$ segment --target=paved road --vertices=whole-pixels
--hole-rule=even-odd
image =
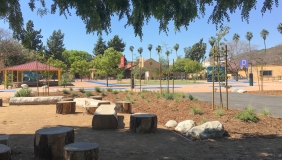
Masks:
[[[229,103],[229,108],[242,109],[250,105],[260,114],[263,109],[264,108],[268,108],[272,116],[278,117],[282,118],[282,97],[280,96],[269,96],[250,94],[236,93],[228,92],[229,98],[228,97]],[[190,94],[202,101],[204,101],[212,103],[212,93],[210,92],[197,92],[192,93],[188,93]],[[219,105],[220,101],[218,100],[220,99],[219,92],[215,92],[215,104]],[[223,105],[226,106],[226,92],[222,93],[223,101]]]

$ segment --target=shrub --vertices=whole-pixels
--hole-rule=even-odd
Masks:
[[[111,88],[107,88],[107,90],[108,92],[112,92],[114,90]]]
[[[103,97],[107,95],[102,91],[101,95],[102,95]]]
[[[198,115],[196,114],[201,115],[203,114],[203,113],[201,109],[202,108],[196,107],[191,107],[191,113],[194,115]]]
[[[69,94],[68,90],[64,89],[62,90],[63,94]]]
[[[140,95],[143,100],[144,98],[146,97],[142,94]]]
[[[248,121],[257,122],[259,121],[259,119],[256,115],[254,109],[251,108],[253,107],[248,106],[250,107],[245,108],[242,112],[236,114],[235,117],[243,121],[248,122]]]
[[[262,115],[267,116],[271,115],[271,114],[268,108],[263,108],[262,112],[261,113]]]
[[[92,92],[90,91],[86,91],[85,94],[87,97],[93,96]]]
[[[133,91],[129,91],[129,94],[133,95],[135,93]]]
[[[119,91],[115,90],[111,93],[116,94],[118,94],[118,92]]]
[[[188,97],[189,100],[196,100],[198,99],[193,96],[194,95],[189,94]]]
[[[151,99],[147,98],[146,99],[147,102],[151,102]]]
[[[216,109],[215,112],[216,115],[219,116],[223,116],[224,114],[224,110],[222,109]]]
[[[164,98],[167,100],[173,100],[174,98],[174,94],[170,93],[166,93],[168,94],[165,94]]]
[[[71,91],[73,91],[73,88],[71,87],[68,89]]]
[[[31,95],[31,90],[29,89],[22,89],[18,90],[15,94],[15,97],[30,97]]]
[[[79,92],[84,93],[85,92],[84,88],[79,88]]]
[[[72,92],[71,95],[73,97],[77,96],[78,95],[74,92]]]
[[[97,92],[101,92],[101,88],[99,87],[95,87],[95,91]]]

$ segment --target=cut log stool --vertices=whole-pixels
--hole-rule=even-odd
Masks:
[[[2,98],[0,98],[0,106],[3,106]]]
[[[34,145],[34,151],[35,157],[36,157],[40,159],[59,159],[64,157],[64,146],[66,145],[74,142],[74,129],[70,127],[53,127],[49,128],[46,128],[40,129],[35,132]]]
[[[118,113],[132,113],[132,106],[131,102],[123,101],[119,101],[115,102],[116,104],[116,108]]]
[[[130,131],[136,133],[156,133],[157,129],[157,116],[155,114],[139,113],[135,113],[137,114],[132,114],[130,117]]]
[[[73,101],[73,98],[63,98],[62,101]]]
[[[0,144],[0,160],[11,160],[11,151],[10,147],[6,146],[7,145]]]
[[[99,156],[99,146],[97,143],[83,142],[74,142],[76,143],[69,144],[65,146],[64,147],[64,158],[68,160],[98,160]]]
[[[95,129],[117,129],[118,125],[118,120],[116,110],[116,106],[114,105],[102,105],[98,107],[95,112],[92,121],[92,128]]]
[[[9,146],[9,136],[7,135],[0,135],[0,144],[5,144],[3,145]]]
[[[103,97],[101,96],[90,96],[90,98],[98,100],[102,100]]]
[[[56,113],[59,114],[71,114],[75,113],[76,107],[76,102],[74,101],[59,101],[61,102],[57,102],[56,105]]]

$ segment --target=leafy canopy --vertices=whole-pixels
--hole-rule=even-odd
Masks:
[[[48,58],[53,55],[55,59],[57,59],[63,61],[63,59],[62,54],[65,49],[63,41],[64,41],[64,35],[61,31],[60,28],[58,31],[54,30],[52,34],[47,40],[47,47],[46,51],[47,55]]]
[[[194,44],[192,47],[184,48],[185,56],[185,58],[190,58],[188,59],[194,60],[198,62],[200,62],[204,60],[205,59],[206,47],[206,43],[203,43],[203,37],[199,42]]]
[[[89,1],[73,0],[54,0],[51,3],[51,14],[55,14],[58,9],[59,14],[64,16],[71,15],[70,10],[74,9],[77,16],[80,17],[85,24],[87,33],[91,33],[96,32],[101,35],[104,30],[108,34],[111,30],[111,19],[114,14],[120,20],[124,18],[127,19],[125,26],[133,26],[135,35],[142,38],[143,34],[142,30],[144,23],[148,23],[151,18],[156,19],[159,23],[159,28],[160,32],[167,32],[169,22],[173,22],[176,30],[180,30],[181,26],[187,29],[191,22],[200,17],[200,15],[205,16],[206,6],[213,6],[213,10],[207,21],[217,25],[218,26],[222,24],[224,20],[230,21],[229,13],[233,14],[240,9],[242,21],[243,20],[249,21],[249,14],[252,9],[256,9],[257,0],[242,0],[238,1],[216,0],[217,1],[209,0],[194,1],[188,0],[153,0],[149,1],[125,0],[109,1],[93,0]],[[22,30],[23,20],[19,0],[7,1],[2,0],[0,3],[0,19],[4,19],[9,22],[11,29],[18,35]],[[263,14],[268,10],[272,10],[273,6],[278,6],[278,0],[265,0],[258,3],[262,3],[261,13]],[[38,13],[42,15],[50,13],[45,4],[45,0],[40,0],[42,8],[38,8]],[[38,7],[35,0],[30,0],[29,5],[32,11]]]

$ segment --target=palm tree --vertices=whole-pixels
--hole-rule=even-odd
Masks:
[[[177,52],[179,48],[179,44],[176,43],[173,48],[174,48],[176,52],[176,56],[178,59]]]
[[[141,91],[141,71],[142,59],[142,55],[143,49],[141,46],[138,50],[138,51],[140,55],[140,60],[139,64],[140,72],[139,70],[140,84],[140,93]]]
[[[266,45],[265,41],[267,36],[268,36],[269,32],[267,30],[263,29],[260,33],[260,34],[264,41],[265,51],[266,54]]]
[[[150,52],[150,59],[151,57],[151,51],[153,47],[153,45],[151,44],[148,45],[148,49]]]
[[[160,87],[160,91],[162,94],[162,90],[161,77],[161,67],[160,58],[161,52],[162,50],[160,45],[159,44],[156,48],[157,53],[159,57],[159,73]]]
[[[246,36],[246,38],[249,42],[249,53],[251,51],[250,42],[253,37],[253,36],[252,32],[247,32],[245,38]]]
[[[280,32],[282,35],[282,23],[280,23],[277,28],[278,32]]]
[[[132,59],[131,66],[131,70],[132,72],[133,65],[133,52],[134,48],[135,47],[131,46],[129,48],[132,53]],[[132,73],[131,74],[131,79],[132,77]]]
[[[235,41],[236,49],[236,54],[238,54],[237,51],[238,42],[240,38],[240,37],[236,32],[233,36],[233,41]]]

